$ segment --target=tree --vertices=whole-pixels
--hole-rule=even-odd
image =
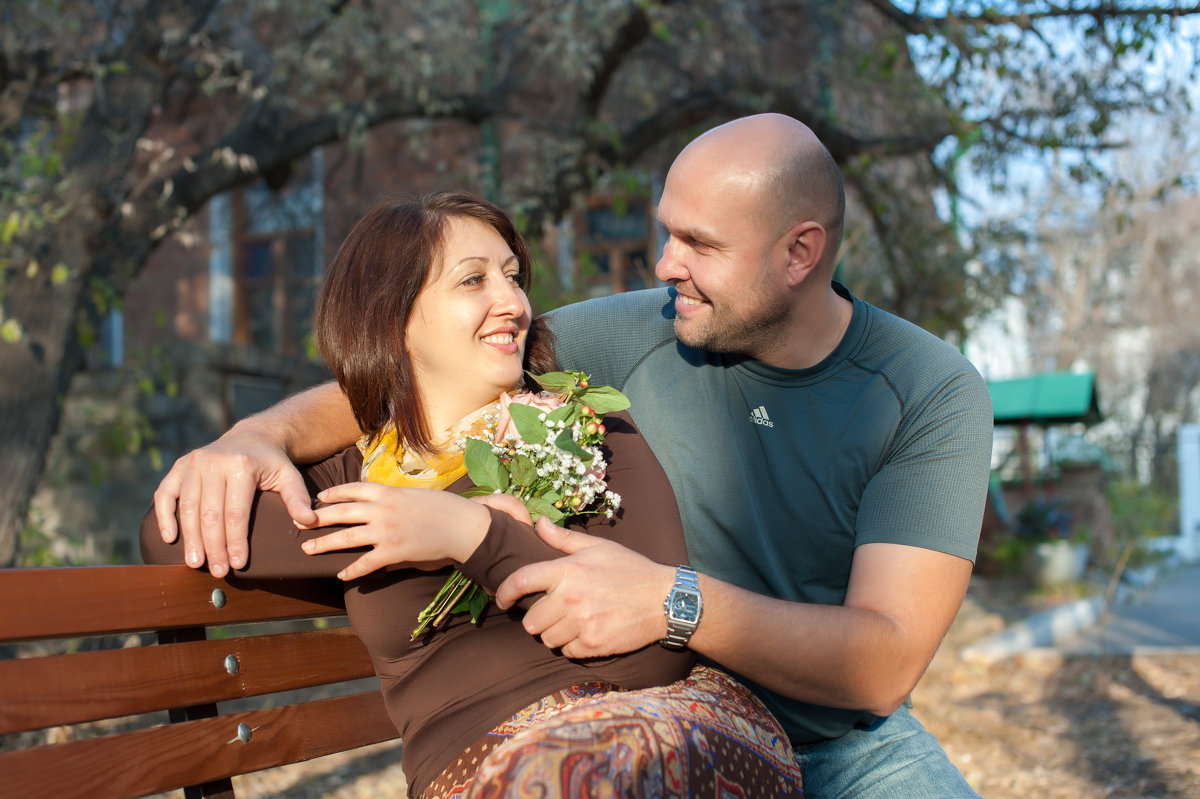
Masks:
[[[954,187],[950,168],[960,155],[998,165],[1026,148],[1104,148],[1110,120],[1125,107],[1155,107],[1169,99],[1142,80],[1139,65],[1180,15],[1197,13],[1196,6],[1149,7],[1139,3],[940,3],[834,2],[615,0],[564,3],[557,0],[432,0],[419,4],[374,3],[367,0],[29,0],[0,8],[0,234],[0,486],[0,564],[9,560],[63,400],[99,314],[118,301],[150,252],[216,194],[257,178],[286,182],[289,164],[320,145],[359,141],[373,126],[397,120],[448,120],[490,131],[497,144],[478,181],[536,232],[605,174],[629,167],[659,167],[698,129],[738,115],[769,109],[791,114],[813,126],[845,169],[851,192],[868,223],[851,232],[842,277],[863,295],[940,333],[961,332],[968,313],[963,243],[936,213],[935,192]],[[1054,50],[1055,24],[1074,31],[1087,58]]]
[[[1095,432],[1124,473],[1173,492],[1176,432],[1180,424],[1200,420],[1200,331],[1194,321],[1195,308],[1200,304],[1200,236],[1194,224],[1200,213],[1195,176],[1200,173],[1200,143],[1185,117],[1168,124],[1158,117],[1134,129],[1147,145],[1143,151],[1116,154],[1111,172],[1116,180],[1102,192],[1081,194],[1060,165],[1040,202],[1033,204],[1025,220],[1032,230],[1021,260],[1026,264],[1023,301],[1031,329],[1039,331],[1030,343],[1035,369],[1062,370],[1083,367],[1095,370],[1107,419]]]

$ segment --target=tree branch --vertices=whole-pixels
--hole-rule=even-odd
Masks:
[[[1080,18],[1088,17],[1098,20],[1128,18],[1167,17],[1176,18],[1200,14],[1200,3],[1182,7],[1173,5],[1141,6],[1134,8],[1123,8],[1112,2],[1098,2],[1092,5],[1080,7],[1050,5],[1043,9],[1016,13],[1001,13],[997,11],[987,10],[975,13],[948,12],[942,15],[917,14],[904,11],[887,0],[862,0],[868,5],[874,8],[910,35],[925,35],[950,22],[986,27],[1013,25],[1028,30],[1034,22],[1049,19]]]

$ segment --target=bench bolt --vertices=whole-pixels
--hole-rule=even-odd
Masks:
[[[227,672],[232,675],[238,673],[240,668],[240,664],[236,656],[232,654],[226,656],[224,663]]]
[[[244,743],[248,743],[252,737],[252,729],[247,723],[239,723],[237,730],[237,738]]]
[[[222,589],[218,588],[213,590],[211,601],[214,606],[219,609],[223,608],[226,603],[226,596]]]

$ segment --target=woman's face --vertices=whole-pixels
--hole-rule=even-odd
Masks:
[[[432,430],[441,429],[494,399],[520,381],[526,338],[531,318],[531,305],[519,285],[521,266],[509,246],[493,228],[473,219],[452,218],[447,226],[442,260],[434,264],[426,283],[417,298],[406,329],[407,344],[418,387]]]

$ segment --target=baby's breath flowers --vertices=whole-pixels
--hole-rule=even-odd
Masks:
[[[606,488],[606,464],[600,449],[605,435],[604,414],[630,407],[627,397],[610,386],[591,386],[585,373],[574,371],[530,375],[542,388],[541,393],[502,394],[495,419],[489,419],[487,435],[462,440],[468,475],[476,485],[462,494],[466,497],[505,492],[522,500],[535,522],[543,515],[558,523],[571,516],[602,513],[611,518],[620,505],[620,496]],[[450,613],[469,612],[477,624],[491,597],[477,584],[455,569],[432,603],[418,615],[418,624],[411,634],[414,640],[430,627],[438,627]]]

